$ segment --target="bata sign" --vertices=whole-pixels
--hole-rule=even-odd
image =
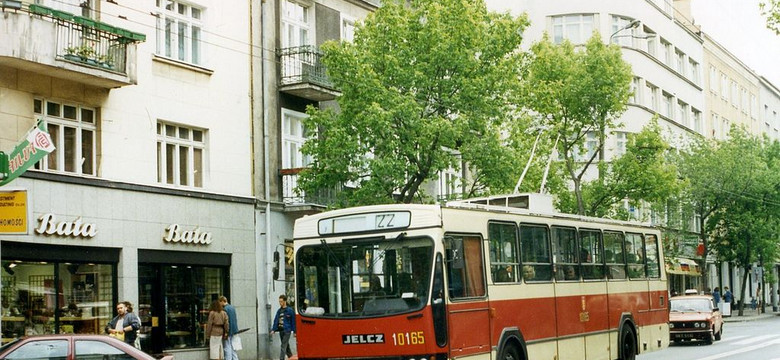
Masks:
[[[40,221],[38,228],[34,230],[39,234],[80,237],[94,237],[97,233],[96,225],[91,223],[83,223],[81,217],[76,218],[73,222],[65,221],[58,222],[54,214],[50,213],[42,215],[38,220]]]
[[[166,228],[166,236],[162,237],[165,242],[201,244],[206,245],[210,244],[212,241],[212,237],[210,232],[201,232],[198,227],[192,230],[184,230],[177,224],[173,224]]]

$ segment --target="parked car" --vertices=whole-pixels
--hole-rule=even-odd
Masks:
[[[713,297],[709,295],[684,295],[670,298],[669,328],[670,332],[670,340],[679,343],[686,340],[702,340],[709,344],[716,340],[721,340],[723,329],[723,319],[720,310],[715,306]]]
[[[155,360],[158,359],[117,339],[104,335],[72,334],[59,334],[57,335],[35,335],[16,339],[0,347],[0,359],[11,360],[43,359],[54,360]],[[173,356],[164,356],[159,360],[172,360]]]

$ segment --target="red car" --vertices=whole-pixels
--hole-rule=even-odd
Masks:
[[[104,335],[70,334],[59,334],[57,335],[37,335],[16,339],[0,347],[0,359],[11,360],[34,359],[67,360],[157,360],[156,358],[117,339]],[[173,356],[166,356],[159,360],[172,360]]]
[[[685,340],[702,340],[709,344],[716,340],[720,340],[723,332],[723,321],[721,313],[714,303],[713,297],[709,295],[687,295],[670,298],[670,303],[669,326],[670,336],[670,340],[679,343]]]

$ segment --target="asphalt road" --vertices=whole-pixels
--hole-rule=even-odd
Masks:
[[[780,315],[768,318],[743,322],[726,322],[724,327],[722,340],[715,342],[711,345],[696,342],[677,345],[672,343],[668,348],[661,351],[638,355],[638,360],[665,360],[669,359],[682,360],[717,360],[721,359],[736,360],[780,360]]]

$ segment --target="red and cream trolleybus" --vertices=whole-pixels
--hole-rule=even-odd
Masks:
[[[665,348],[669,341],[667,292],[659,230],[640,224],[555,213],[550,198],[537,193],[454,201],[444,205],[378,205],[337,210],[297,219],[294,231],[298,357],[302,359],[359,359],[442,360],[451,358],[489,360],[634,359],[638,353]]]

